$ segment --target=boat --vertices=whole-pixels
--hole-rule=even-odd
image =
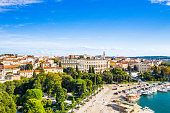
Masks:
[[[155,112],[148,107],[146,107],[142,109],[144,113],[153,113]]]
[[[158,91],[161,92],[168,92],[167,88],[159,88]]]
[[[152,91],[148,90],[144,92],[143,91],[142,95],[152,95],[154,93]]]
[[[128,94],[125,96],[125,100],[126,99],[129,101],[138,101],[140,99],[140,95],[138,94]]]

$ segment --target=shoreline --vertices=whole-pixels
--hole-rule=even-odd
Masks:
[[[119,88],[118,90],[113,90],[113,89],[116,84],[112,84],[104,85],[104,89],[91,99],[90,100],[88,103],[87,101],[85,105],[80,107],[79,110],[74,109],[74,112],[77,113],[120,113],[120,109],[121,110],[119,107],[116,109],[115,105],[117,106],[118,103],[114,102],[113,101],[113,100],[120,99],[123,94],[125,96],[126,94],[121,92],[121,94],[115,95],[113,94],[115,93],[119,91],[120,91],[124,90],[128,88],[132,88],[140,85],[132,83],[131,83],[129,84],[120,84]],[[140,105],[136,104],[134,109],[137,109],[137,111],[133,111],[133,113],[143,113],[142,109],[141,109],[142,107]],[[154,83],[149,83],[152,84],[158,84],[158,82],[152,82]],[[146,82],[147,83],[142,83],[142,85],[145,84],[150,84]],[[145,110],[145,113],[152,113],[150,112],[146,112]],[[120,86],[124,86],[122,87],[120,87]],[[130,108],[133,109],[133,107]],[[129,85],[131,86],[126,86]]]

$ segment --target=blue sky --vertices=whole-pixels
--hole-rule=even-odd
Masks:
[[[27,54],[42,55],[58,55],[81,54],[86,54],[95,55],[102,54],[103,51],[106,51],[106,55],[111,56],[133,56],[156,55],[165,55],[170,56],[170,0],[0,0],[0,54],[7,53]]]

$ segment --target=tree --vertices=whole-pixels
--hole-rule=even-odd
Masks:
[[[58,60],[54,58],[53,61],[54,59],[54,63],[58,63]]]
[[[87,89],[90,90],[92,88],[93,82],[91,80],[87,79],[85,79]]]
[[[65,95],[63,89],[61,87],[57,87],[59,88],[56,88],[56,103],[61,103],[65,101]]]
[[[0,84],[0,92],[5,91],[6,91],[7,86],[5,84],[1,83]]]
[[[44,107],[48,106],[47,105],[47,101],[49,100],[43,98],[41,101],[41,103],[43,106]]]
[[[64,68],[64,70],[63,71],[69,75],[71,75],[74,70],[72,67],[67,67],[69,68]]]
[[[45,112],[48,113],[53,113],[53,111],[51,107],[47,107],[49,108],[45,108]]]
[[[72,106],[71,104],[72,109],[72,113],[74,112],[73,109],[75,105],[75,100],[73,96],[72,101]]]
[[[110,84],[110,82],[111,84],[113,80],[113,76],[112,73],[107,71],[108,72],[104,72],[102,76],[102,80],[105,81],[105,82]]]
[[[12,97],[10,97],[8,93],[3,91],[4,92],[0,92],[0,113],[16,113],[17,112],[16,105],[13,100]]]
[[[59,67],[62,67],[62,65],[60,61],[59,63]]]
[[[134,71],[138,71],[138,69],[136,65],[134,65]]]
[[[159,76],[158,70],[157,66],[154,66],[154,68],[152,74],[154,77],[154,78],[158,80]]]
[[[33,65],[30,63],[25,66],[25,70],[32,70],[33,69]]]
[[[129,64],[128,67],[129,75],[131,75],[131,66]]]
[[[95,70],[93,66],[92,68],[92,73],[96,74],[95,73]]]
[[[78,73],[79,72],[78,65],[76,65],[76,72]]]
[[[164,70],[162,69],[161,68],[161,73],[160,74],[163,79],[165,76]]]
[[[6,88],[6,92],[9,94],[13,94],[15,89],[15,83],[12,81],[7,81],[4,83],[7,87]]]
[[[25,95],[26,99],[33,99],[31,98],[40,99],[38,100],[42,99],[43,93],[40,89],[29,89],[27,90]]]
[[[28,99],[24,105],[23,109],[23,113],[46,113],[42,104],[41,105],[41,100],[33,99],[29,99],[29,101]]]
[[[84,56],[82,55],[80,55],[78,59],[84,59]]]
[[[73,80],[73,85],[74,93],[78,95],[79,98],[83,96],[82,95],[86,92],[86,82],[84,80],[80,79],[77,79]]]
[[[71,73],[71,76],[75,79],[77,79],[79,75],[78,72],[74,71]]]
[[[73,80],[72,76],[68,75],[64,75],[63,77],[62,75],[62,83],[61,83],[63,88],[64,88],[71,92],[72,88],[72,80]]]
[[[89,72],[87,73],[92,73],[92,69],[90,65],[89,67]]]
[[[34,69],[33,74],[34,79],[36,77],[36,73]]]
[[[41,89],[41,87],[42,87],[39,79],[35,79],[33,84],[33,88],[36,89]]]

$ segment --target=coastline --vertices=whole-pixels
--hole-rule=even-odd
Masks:
[[[136,86],[137,86],[137,84],[133,84],[131,83],[129,84],[119,84],[124,87],[119,87],[119,89],[117,90],[113,90],[113,88],[115,85],[116,84],[112,84],[104,85],[104,89],[98,94],[95,96],[93,96],[93,98],[83,106],[81,106],[79,110],[74,110],[75,113],[120,113],[121,110],[120,107],[118,107],[119,104],[123,104],[122,103],[114,102],[112,101],[115,100],[121,99],[121,97],[126,95],[125,93],[117,94],[119,95],[114,95],[114,93],[120,91],[124,90],[128,88],[132,88]],[[131,109],[135,110],[131,113],[143,113],[143,110],[141,106],[137,104],[136,103],[135,107],[131,107]],[[150,111],[145,111],[145,113],[153,113]],[[158,82],[154,83],[156,84],[158,84]],[[149,84],[147,83],[142,83],[145,84]],[[153,84],[153,83],[149,83],[152,84]],[[129,85],[131,86],[126,86]]]

